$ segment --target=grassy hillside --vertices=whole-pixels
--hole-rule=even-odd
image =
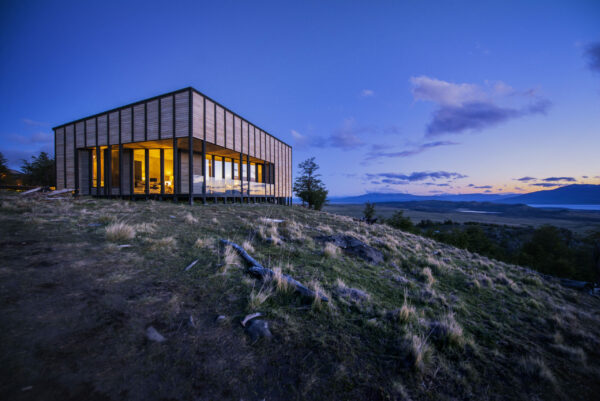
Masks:
[[[262,205],[228,205],[190,206],[165,202],[133,202],[90,199],[68,200],[23,199],[4,193],[0,201],[0,353],[1,393],[12,400],[47,399],[167,399],[171,400],[206,399],[265,400],[320,399],[479,399],[593,399],[600,391],[600,299],[564,288],[525,269],[495,261],[384,226],[359,223],[350,218],[293,207]],[[265,266],[290,275],[330,298],[329,304],[300,298],[277,279],[264,283],[248,275],[236,253],[217,244],[221,237],[238,243]],[[350,235],[383,252],[385,261],[375,266],[315,238],[336,233]],[[246,315],[261,311],[274,337],[253,342],[239,323]],[[163,343],[149,340],[146,334],[150,325],[167,339]],[[199,262],[186,272],[185,267],[198,258]]]

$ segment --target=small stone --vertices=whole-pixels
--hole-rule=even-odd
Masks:
[[[166,341],[166,338],[159,333],[153,326],[149,326],[146,330],[146,335],[149,340],[157,342],[162,342]]]
[[[253,319],[248,325],[245,330],[247,335],[249,335],[252,342],[255,342],[261,338],[271,338],[272,334],[269,329],[267,321],[262,320],[258,319]]]
[[[224,315],[219,315],[218,317],[217,315],[216,322],[221,323],[225,321],[226,320],[226,316]]]

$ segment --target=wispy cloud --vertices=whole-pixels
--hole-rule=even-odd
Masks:
[[[378,150],[390,148],[387,146],[383,145],[380,147],[372,147],[372,151],[367,154],[368,159],[379,158],[402,158],[411,156],[419,154],[431,149],[438,147],[445,146],[458,145],[459,143],[451,141],[437,141],[433,142],[427,142],[419,145],[413,148],[400,151],[396,152],[382,152]]]
[[[440,179],[451,180],[466,178],[467,176],[456,172],[438,171],[421,171],[417,172],[413,172],[409,174],[393,173],[367,173],[366,176],[373,184],[374,179],[381,183],[396,185],[404,185],[409,183],[425,181],[426,180],[431,180],[435,181]]]
[[[536,178],[532,177],[527,176],[523,177],[517,179],[513,179],[515,180],[523,182],[527,182],[536,180]]]
[[[547,182],[558,182],[562,181],[571,182],[576,182],[576,179],[573,177],[550,177],[542,179],[542,181]]]
[[[434,136],[442,134],[457,134],[466,131],[478,131],[514,119],[534,114],[545,114],[550,106],[550,102],[546,99],[537,97],[534,90],[519,92],[503,82],[488,83],[485,88],[479,85],[466,83],[456,84],[424,76],[410,78],[414,100],[428,101],[435,103],[437,107],[426,129],[426,136]],[[519,106],[500,106],[499,101],[513,101],[518,98],[527,100],[526,104]]]
[[[50,124],[46,122],[42,122],[26,118],[24,118],[22,119],[23,123],[24,123],[29,126],[46,127],[50,125]]]
[[[363,89],[360,94],[362,98],[363,97],[371,97],[375,95],[375,92],[373,90],[369,89]]]
[[[532,186],[541,187],[547,188],[545,187],[557,187],[566,185],[567,184],[551,183],[535,183],[531,184],[528,185]]]
[[[600,72],[600,42],[596,42],[589,45],[585,48],[584,55],[586,59],[589,69],[596,72]]]

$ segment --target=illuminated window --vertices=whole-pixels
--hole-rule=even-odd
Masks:
[[[105,163],[104,164],[106,152],[106,148],[101,148],[100,157],[100,187],[104,187]]]
[[[134,193],[145,193],[145,149],[133,149],[134,163],[133,170],[134,184]]]
[[[92,149],[92,186],[95,187],[97,186],[97,159],[96,148]]]
[[[240,179],[239,174],[239,160],[234,160],[233,167],[233,178],[237,180],[239,180]]]
[[[232,160],[228,158],[226,158],[224,159],[225,167],[225,174],[224,178],[227,179],[231,179],[232,177]]]
[[[160,149],[149,149],[149,163],[148,167],[149,171],[149,193],[161,193],[160,164]]]
[[[173,157],[173,149],[164,149],[164,185],[166,194],[174,194],[174,180]]]
[[[119,188],[119,153],[118,149],[111,149],[111,186],[114,188]]]
[[[223,158],[219,156],[215,156],[214,159],[214,175],[215,179],[222,179],[223,177]]]
[[[257,167],[257,182],[263,182],[263,166],[262,164],[258,164]]]
[[[250,163],[250,181],[256,181],[256,163]]]
[[[205,163],[206,175],[207,177],[211,177],[213,176],[212,165],[212,156],[208,155],[207,154]]]

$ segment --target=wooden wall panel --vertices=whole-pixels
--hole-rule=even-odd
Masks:
[[[76,144],[77,148],[83,148],[85,145],[85,125],[83,121],[82,121],[75,123],[76,133]]]
[[[98,132],[97,133],[98,143],[101,147],[107,145],[108,137],[108,133],[107,116],[106,114],[104,115],[98,116],[97,121],[97,128]]]
[[[180,193],[183,194],[187,194],[189,186],[189,159],[188,152],[184,151],[181,151],[180,154]]]
[[[173,97],[171,96],[160,98],[161,104],[161,125],[160,129],[161,133],[161,138],[164,139],[168,138],[172,138],[173,132]]]
[[[216,114],[215,118],[216,124],[216,144],[220,146],[225,146],[224,113],[224,109],[217,105],[216,108]]]
[[[233,116],[230,112],[226,112],[225,117],[225,130],[226,136],[225,134],[226,140],[225,147],[229,149],[234,149],[234,142],[233,121]]]
[[[255,157],[255,127],[249,124],[249,147],[248,154],[251,156]]]
[[[246,121],[242,121],[241,126],[241,152],[246,155],[248,154],[249,139],[249,135],[248,131],[249,129],[249,125]]]
[[[204,97],[194,92],[193,95],[193,137],[203,140],[204,136],[204,123],[203,119],[204,107]]]
[[[288,146],[287,149],[287,192],[286,196],[291,197],[292,195],[292,158],[291,147]]]
[[[189,91],[184,91],[186,92],[179,93],[175,95],[176,109],[176,137],[187,137],[189,134],[188,128],[189,124]],[[182,183],[183,186],[183,180]]]
[[[121,110],[121,143],[128,143],[133,141],[132,132],[132,108],[129,108]]]
[[[79,189],[79,193],[85,195],[89,195],[89,158],[90,152],[87,150],[78,150],[78,166]],[[77,133],[79,133],[79,128],[77,128]]]
[[[158,129],[158,100],[154,100],[146,103],[147,123],[147,140],[159,140]]]
[[[139,104],[133,107],[133,142],[145,141],[145,123],[144,108],[144,104]]]
[[[57,189],[65,189],[64,176],[64,128],[58,128],[55,132],[55,149],[56,171],[56,181]]]
[[[121,183],[123,195],[130,195],[131,175],[131,168],[133,163],[132,160],[132,149],[124,149],[122,157],[124,158],[122,162],[123,170],[121,176]]]
[[[109,140],[111,145],[117,145],[119,142],[119,115],[118,111],[116,112],[109,113]]]
[[[215,143],[215,120],[214,109],[215,105],[211,100],[206,99],[205,105],[206,117],[206,141],[209,143]]]
[[[75,165],[74,142],[74,125],[71,124],[65,127],[65,134],[66,148],[65,150],[66,168],[67,175],[66,180],[66,184],[65,184],[67,188],[75,188]]]
[[[261,154],[260,158],[263,160],[267,159],[266,158],[266,136],[267,136],[265,132],[261,130]]]
[[[87,145],[88,147],[95,146],[96,146],[96,122],[95,118],[93,118],[85,121],[86,127]]]
[[[242,123],[240,118],[236,116],[234,116],[235,133],[234,144],[234,150],[238,152],[241,152],[242,130]]]

